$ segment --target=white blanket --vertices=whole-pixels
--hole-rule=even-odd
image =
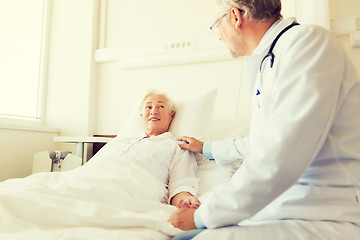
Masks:
[[[38,173],[23,179],[14,179],[6,181],[0,184],[0,239],[12,240],[17,239],[55,240],[100,239],[112,240],[127,239],[168,239],[172,236],[177,234],[181,231],[175,228],[167,221],[171,213],[175,210],[174,206],[161,203],[161,199],[167,192],[165,185],[135,163],[110,164],[110,158],[107,164],[95,162],[67,172],[43,173]]]
[[[168,239],[182,231],[175,228],[167,221],[176,207],[164,203],[164,197],[169,195],[164,177],[168,176],[167,171],[163,177],[158,177],[165,172],[151,161],[143,162],[149,153],[145,151],[138,155],[140,150],[135,148],[134,153],[130,151],[132,145],[123,146],[120,140],[114,139],[103,148],[86,165],[67,172],[39,173],[20,179],[11,179],[0,183],[0,240],[11,240],[36,240],[94,240],[104,239],[108,240],[131,239]],[[203,160],[202,156],[198,156],[198,176],[200,180],[199,199],[205,199],[209,191],[217,185],[228,180],[235,169],[232,165],[224,166]],[[191,165],[187,166],[184,158],[180,158],[180,166],[181,171],[177,173],[173,171],[172,175],[184,180],[180,181],[182,185],[193,184],[192,178],[185,178],[193,169]],[[164,152],[160,147],[158,153],[155,145],[147,145],[153,150],[151,158],[159,162],[161,157],[167,159],[168,154],[173,155],[169,149],[177,147],[177,142],[159,144],[169,150]],[[136,161],[125,161],[121,154],[125,154]],[[144,146],[134,145],[143,150]],[[170,141],[165,135],[164,141]],[[176,182],[173,187],[178,189]],[[143,144],[150,144],[146,140]],[[162,168],[167,164],[163,163]],[[142,160],[141,156],[145,156]]]

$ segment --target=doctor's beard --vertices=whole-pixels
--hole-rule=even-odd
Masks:
[[[237,42],[238,43],[233,46],[235,47],[227,46],[233,58],[237,58],[245,56],[249,56],[251,55],[253,51],[251,51],[243,39],[241,39],[241,40]]]

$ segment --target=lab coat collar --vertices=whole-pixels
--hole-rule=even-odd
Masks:
[[[258,46],[254,51],[253,55],[259,55],[259,54],[263,55],[266,50],[267,52],[269,48],[273,41],[280,32],[285,28],[295,21],[297,20],[294,18],[288,18],[286,19],[282,19],[277,22],[276,21],[276,25],[273,25],[266,33],[260,42]]]

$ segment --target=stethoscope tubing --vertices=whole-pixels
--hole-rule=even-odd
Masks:
[[[291,28],[299,24],[300,23],[294,22],[288,26],[281,31],[276,37],[273,41],[268,52],[262,60],[260,66],[260,73],[262,70],[262,65],[265,59],[269,57],[270,57],[270,66],[272,69],[274,62],[275,56],[273,52],[273,50],[277,42],[282,35]]]
[[[268,58],[270,58],[270,68],[272,68],[274,63],[275,56],[273,52],[273,50],[277,42],[284,33],[293,27],[300,24],[294,21],[293,23],[283,29],[276,37],[273,41],[271,45],[267,54],[265,55],[260,64],[260,78],[259,87],[256,91],[256,97],[261,94],[260,89],[261,89],[262,81],[262,66],[264,61]],[[257,102],[258,107],[260,108],[260,104],[261,103]]]

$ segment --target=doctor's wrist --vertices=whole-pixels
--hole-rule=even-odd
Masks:
[[[212,142],[204,142],[203,145],[203,150],[202,148],[203,155],[205,159],[214,160],[214,158],[212,154]]]
[[[194,213],[194,223],[197,229],[207,229],[207,228],[204,224],[202,220],[198,210],[197,209]]]

